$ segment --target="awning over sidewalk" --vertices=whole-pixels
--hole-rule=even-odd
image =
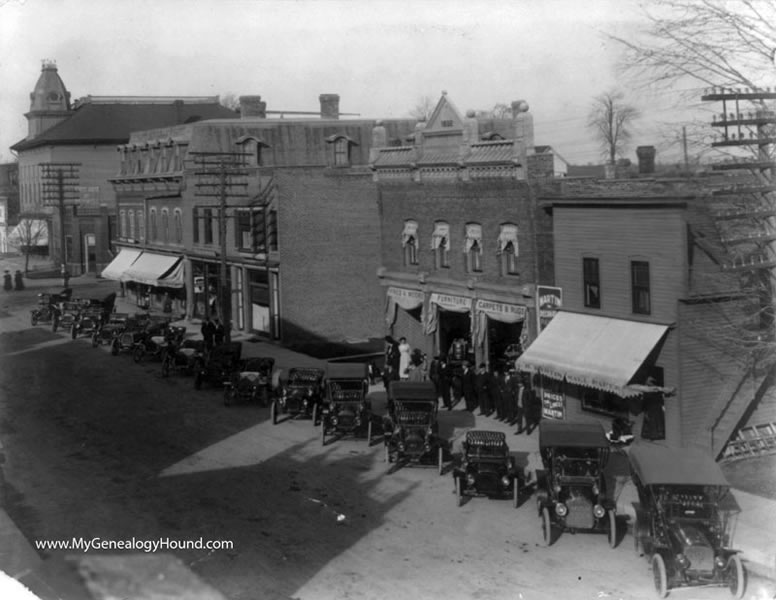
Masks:
[[[644,391],[637,388],[630,388],[629,383],[650,353],[667,331],[669,326],[589,315],[559,312],[517,362],[517,369],[538,373],[556,379],[615,393],[623,397],[634,396]]]
[[[183,287],[182,258],[178,256],[165,255],[148,252],[143,252],[121,276],[121,281],[131,281],[157,287]],[[178,275],[175,271],[180,266],[182,272]]]
[[[122,248],[117,255],[107,267],[101,273],[102,278],[120,281],[123,274],[135,261],[141,255],[142,251],[132,248]]]

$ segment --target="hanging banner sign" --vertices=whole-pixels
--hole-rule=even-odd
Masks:
[[[490,318],[502,322],[513,323],[525,320],[527,310],[525,306],[502,303],[486,300],[478,299],[475,304],[475,310],[485,314]]]
[[[422,305],[424,298],[424,294],[422,291],[393,287],[389,287],[387,290],[387,296],[400,307],[406,310],[412,310]]]
[[[537,321],[537,328],[540,333],[555,315],[562,306],[562,289],[558,287],[544,286],[536,286],[536,293]]]
[[[429,300],[430,304],[435,304],[443,309],[458,312],[468,312],[471,310],[472,300],[469,298],[442,294],[432,293]]]

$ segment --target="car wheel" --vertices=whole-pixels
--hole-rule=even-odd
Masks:
[[[513,507],[518,509],[519,499],[519,480],[517,476],[515,476],[513,482]]]
[[[52,323],[52,332],[56,332],[58,328],[58,323],[56,319],[54,319]]]
[[[145,349],[143,345],[141,344],[136,347],[133,352],[133,360],[137,363],[141,362],[145,353]]]
[[[744,596],[746,584],[746,577],[742,561],[739,555],[735,554],[729,558],[728,565],[729,589],[734,598],[740,599]]]
[[[652,557],[651,562],[653,574],[653,578],[656,592],[659,598],[665,598],[668,594],[668,588],[666,566],[663,558],[659,553],[655,553]]]
[[[371,446],[372,434],[372,423],[371,416],[369,422],[368,420],[367,433],[367,443],[368,447]]]
[[[542,519],[542,526],[543,542],[545,546],[550,546],[552,543],[553,532],[553,528],[549,510],[547,507],[543,507],[541,511]]]
[[[317,426],[318,418],[318,405],[314,403],[312,410],[312,419],[313,427]]]
[[[203,378],[201,371],[197,370],[194,381],[194,386],[196,390],[200,390],[202,388]]]
[[[115,356],[119,354],[119,346],[118,341],[114,340],[114,341],[111,345],[111,353],[114,357]]]
[[[98,335],[93,333],[91,343],[92,341],[92,347],[96,347],[100,344],[99,343]]]
[[[34,314],[31,314],[31,324],[32,326],[36,326],[38,322],[38,318],[36,314],[32,313]]]
[[[438,474],[441,476],[443,473],[444,468],[443,459],[444,458],[443,453],[444,455],[443,447],[440,445],[438,448]]]
[[[637,555],[641,555],[643,551],[642,542],[642,528],[637,514],[633,523],[633,527],[634,549]]]
[[[607,510],[608,518],[608,541],[611,548],[615,548],[617,544],[617,534],[616,519],[616,515],[614,510]]]
[[[225,406],[227,407],[231,406],[232,402],[232,397],[231,391],[229,387],[225,387],[224,392],[223,401]]]
[[[73,340],[76,339],[78,331],[76,326],[74,324],[71,328],[71,337]]]
[[[461,477],[454,477],[455,485],[455,489],[457,505],[458,507],[462,506],[463,502],[462,486]]]
[[[326,426],[325,419],[323,419],[321,425],[321,440],[322,446],[326,446]]]
[[[278,410],[277,403],[273,401],[270,406],[270,418],[273,425],[277,425],[277,408]]]
[[[162,362],[162,376],[166,378],[167,377],[169,377],[170,371],[170,366],[171,360],[166,356],[165,356]]]

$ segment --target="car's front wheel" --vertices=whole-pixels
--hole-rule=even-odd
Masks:
[[[516,474],[513,480],[513,507],[518,509],[519,501],[519,479]]]
[[[133,351],[133,360],[137,363],[141,362],[145,353],[145,348],[143,344],[139,344]]]
[[[277,402],[273,401],[270,406],[270,416],[272,424],[275,425],[277,424],[277,411],[278,409]]]
[[[462,479],[459,477],[454,477],[455,485],[455,490],[457,505],[458,507],[462,506],[463,502],[462,485]]]
[[[92,336],[91,340],[92,344],[92,347],[97,347],[99,344],[99,338],[97,333],[94,333]]]
[[[119,354],[119,344],[118,340],[114,340],[112,344],[111,345],[111,353],[114,357],[115,356]]]
[[[441,444],[438,448],[438,474],[441,475],[443,474],[444,466],[443,460],[444,456],[444,450]]]
[[[615,548],[617,544],[617,534],[616,519],[616,515],[614,510],[607,510],[608,518],[608,541],[611,548]]]
[[[734,598],[740,599],[744,597],[746,583],[745,579],[746,577],[742,561],[739,555],[735,554],[728,559],[728,567],[729,589]]]
[[[656,592],[659,598],[665,598],[668,594],[668,587],[666,566],[663,558],[659,553],[655,553],[652,557],[651,562],[653,574],[653,579]]]
[[[553,532],[553,527],[548,507],[543,507],[541,511],[542,523],[542,539],[545,546],[549,546],[552,544]]]
[[[171,367],[171,356],[165,355],[162,361],[162,377],[168,378],[170,373]]]

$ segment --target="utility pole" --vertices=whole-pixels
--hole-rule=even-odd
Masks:
[[[60,247],[60,261],[64,287],[68,287],[70,275],[67,267],[68,259],[66,245],[65,212],[66,202],[74,205],[78,198],[77,186],[79,179],[79,171],[80,163],[42,163],[42,190],[45,205],[56,207],[58,211]]]
[[[225,340],[228,344],[231,340],[231,302],[232,292],[228,274],[227,247],[227,211],[230,207],[227,201],[231,198],[249,198],[246,189],[248,185],[247,177],[250,171],[244,164],[244,155],[240,153],[194,153],[195,175],[197,179],[195,196],[218,199],[218,204],[207,208],[215,208],[218,214],[219,250],[219,303],[225,331]],[[207,277],[205,283],[207,289]]]

